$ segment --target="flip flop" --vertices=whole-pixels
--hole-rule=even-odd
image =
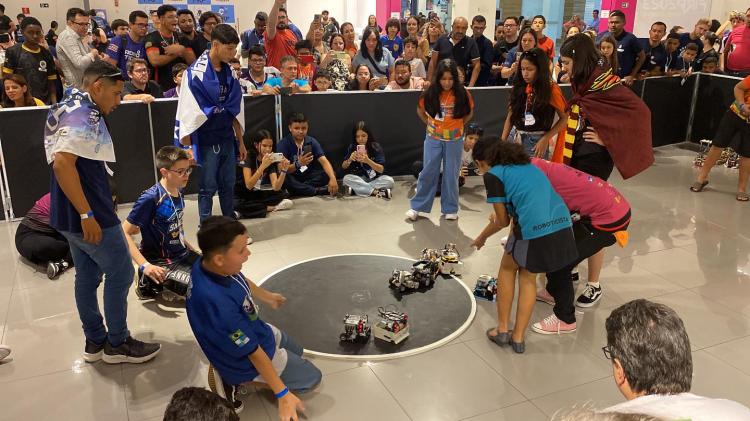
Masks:
[[[505,346],[509,345],[510,341],[510,332],[505,332],[499,333],[493,336],[489,334],[497,329],[493,327],[486,331],[486,336],[494,343],[499,346]]]
[[[736,200],[742,202],[746,202],[750,200],[750,195],[747,195],[749,194],[743,192],[739,192],[736,196]]]
[[[709,180],[705,180],[707,181],[701,182],[696,181],[689,189],[693,192],[699,192],[703,191],[705,187],[709,184]]]

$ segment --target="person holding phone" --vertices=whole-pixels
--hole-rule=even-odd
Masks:
[[[502,66],[501,65],[500,74],[501,78],[507,80],[507,85],[512,85],[518,72],[518,69],[520,65],[520,58],[523,52],[525,52],[537,47],[537,36],[535,31],[530,28],[525,28],[520,32],[519,39],[519,45],[510,49],[507,54],[506,59]]]
[[[364,32],[359,52],[355,56],[352,64],[355,68],[360,65],[364,65],[368,67],[373,78],[378,81],[378,87],[382,89],[388,84],[395,61],[389,50],[384,48],[378,33],[367,27]]]
[[[312,89],[307,80],[297,78],[298,70],[298,65],[297,58],[293,56],[285,56],[281,61],[281,76],[267,79],[262,91],[266,94],[277,95],[286,95],[310,92]]]
[[[288,118],[288,128],[290,133],[279,142],[278,149],[291,164],[289,165],[284,186],[291,196],[337,195],[339,188],[333,168],[328,160],[322,147],[316,139],[308,135],[309,123],[306,116],[300,112],[294,112]]]
[[[329,51],[330,47],[326,41],[324,41],[324,37],[325,31],[321,23],[320,15],[316,14],[305,39],[311,43],[311,52],[315,60],[315,64],[320,64],[323,58]]]
[[[369,128],[364,121],[359,121],[354,126],[352,142],[347,149],[342,167],[346,174],[343,179],[343,183],[346,187],[347,195],[356,195],[362,197],[374,196],[389,200],[392,196],[392,189],[394,185],[394,178],[384,174],[385,154],[380,144],[375,141]]]
[[[343,35],[339,34],[333,34],[330,39],[330,52],[322,59],[320,67],[327,70],[331,77],[332,87],[338,91],[344,91],[350,79],[351,71],[351,58],[345,50],[345,40]]]
[[[298,66],[297,79],[305,80],[309,83],[311,82],[317,68],[316,64],[316,60],[313,54],[312,55],[313,47],[311,41],[307,40],[296,42],[295,47]]]

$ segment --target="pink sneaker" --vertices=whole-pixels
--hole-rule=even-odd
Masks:
[[[546,289],[547,288],[539,288],[536,295],[536,300],[539,301],[552,305],[555,305],[555,301],[554,297],[551,296]]]
[[[534,324],[533,323],[532,330],[541,334],[553,334],[572,333],[576,331],[576,323],[569,324],[560,320],[553,314]]]

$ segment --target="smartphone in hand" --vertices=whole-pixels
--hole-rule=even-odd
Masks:
[[[361,155],[362,156],[366,156],[366,145],[357,145],[357,154]]]

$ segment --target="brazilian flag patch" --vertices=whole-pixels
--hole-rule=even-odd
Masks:
[[[230,335],[231,340],[239,347],[241,347],[249,343],[249,338],[239,329]]]

